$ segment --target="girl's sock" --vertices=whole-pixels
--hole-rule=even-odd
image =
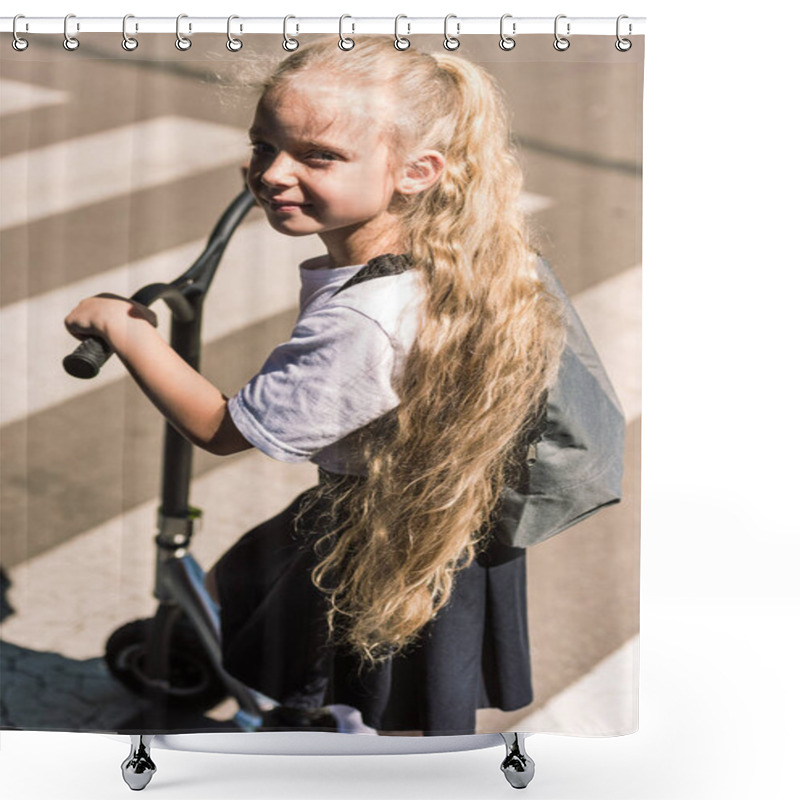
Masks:
[[[324,707],[337,721],[338,731],[342,733],[357,733],[377,735],[377,730],[368,726],[363,722],[361,713],[358,709],[344,704],[335,704]]]

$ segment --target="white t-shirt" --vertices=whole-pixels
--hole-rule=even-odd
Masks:
[[[335,292],[364,265],[330,268],[327,255],[301,263],[300,314],[289,341],[274,348],[261,369],[228,403],[232,419],[245,438],[261,451],[278,460],[295,463],[310,460],[330,472],[364,475],[366,470],[358,451],[362,428],[396,407],[400,401],[393,387],[402,370],[406,356],[416,336],[423,291],[418,269],[364,281],[333,297]]]

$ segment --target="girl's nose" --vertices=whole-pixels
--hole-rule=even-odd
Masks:
[[[294,162],[288,154],[279,152],[263,170],[260,177],[261,182],[267,185],[285,185],[293,183],[295,179]]]

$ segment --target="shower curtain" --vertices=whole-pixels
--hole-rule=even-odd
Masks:
[[[173,34],[147,35],[135,51],[123,51],[118,34],[83,35],[79,49],[67,53],[58,36],[35,37],[26,52],[0,49],[1,320],[2,618],[0,727],[8,729],[83,731],[148,730],[154,718],[180,731],[239,730],[231,720],[238,706],[223,695],[207,708],[160,709],[113,678],[103,654],[110,636],[135,620],[152,618],[163,421],[113,357],[93,381],[67,376],[60,363],[76,344],[64,329],[63,318],[79,300],[104,291],[130,297],[143,284],[172,281],[194,261],[222,210],[242,189],[241,165],[248,159],[247,133],[257,95],[238,84],[243,56],[281,57],[282,36],[250,36],[239,53],[227,51],[224,36],[196,36],[190,51],[178,52]],[[526,551],[528,624],[534,703],[514,710],[479,709],[475,732],[523,731],[604,737],[634,732],[638,724],[641,226],[641,116],[644,39],[624,53],[614,48],[615,36],[578,36],[560,53],[548,36],[519,36],[513,51],[501,51],[497,36],[464,36],[457,55],[486,67],[505,91],[525,178],[521,202],[538,246],[577,308],[622,401],[627,423],[623,501]],[[288,339],[298,312],[298,263],[324,252],[317,237],[284,237],[272,230],[256,208],[245,218],[226,251],[204,308],[202,371],[230,397],[251,378],[271,349]],[[209,568],[244,532],[283,509],[318,477],[311,463],[283,463],[251,449],[225,460],[197,450],[193,461],[192,505],[202,509],[190,547],[199,564]],[[412,43],[424,50],[442,49],[441,36],[416,36]],[[165,337],[169,313],[161,301],[155,305]]]

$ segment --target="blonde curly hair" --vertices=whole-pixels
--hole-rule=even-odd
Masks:
[[[406,648],[449,599],[457,571],[469,565],[486,540],[519,432],[555,378],[564,338],[561,304],[540,283],[519,201],[523,176],[510,140],[509,116],[499,89],[488,72],[460,57],[444,53],[428,54],[413,48],[397,53],[391,38],[362,36],[353,50],[342,54],[332,38],[317,39],[284,59],[262,85],[264,92],[279,90],[301,74],[320,69],[355,86],[376,87],[395,109],[385,132],[399,153],[430,147],[444,155],[446,164],[438,182],[421,194],[402,198],[396,211],[406,236],[406,251],[422,276],[426,296],[418,333],[396,387],[400,405],[373,425],[362,443],[367,475],[341,488],[321,483],[309,506],[324,498],[331,503],[334,525],[319,536],[313,581],[329,598],[328,624],[332,640],[350,647],[371,665]]]

